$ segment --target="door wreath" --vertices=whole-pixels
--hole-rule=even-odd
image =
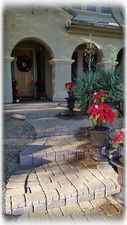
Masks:
[[[19,56],[17,59],[17,66],[19,70],[23,72],[27,72],[31,70],[32,65],[32,61],[30,57],[26,56]]]

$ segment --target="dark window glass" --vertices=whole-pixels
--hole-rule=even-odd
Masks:
[[[78,53],[76,52],[74,52],[72,56],[72,60],[74,60],[76,61],[72,63],[72,80],[71,78],[72,82],[75,82],[77,78],[77,67]]]
[[[73,7],[71,8],[81,10],[81,5],[75,4],[71,6]]]
[[[110,8],[106,7],[101,7],[101,13],[110,14]]]
[[[88,63],[89,65],[87,58],[84,54],[83,52],[83,72],[88,72],[89,70],[89,66]],[[96,70],[97,56],[97,54],[93,54],[95,55],[92,55],[92,59],[90,67],[93,72]]]
[[[96,6],[87,6],[87,11],[97,12],[96,11]]]

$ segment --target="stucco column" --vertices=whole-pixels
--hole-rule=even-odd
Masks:
[[[48,62],[51,64],[52,64],[52,76],[53,74],[52,81],[52,100],[55,101],[65,101],[65,97],[67,97],[67,91],[65,89],[65,83],[67,82],[71,82],[71,65],[74,61],[75,60],[59,59],[53,59]]]
[[[14,57],[4,57],[4,61],[3,74],[3,91],[4,103],[11,103],[13,102],[12,89],[12,82],[11,67],[11,63],[14,59]]]

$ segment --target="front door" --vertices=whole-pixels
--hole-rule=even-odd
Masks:
[[[33,70],[33,51],[32,49],[28,49],[16,48],[14,51],[14,57],[16,58],[15,63],[15,79],[17,80],[18,84],[17,88],[19,92],[22,97],[33,97],[34,95],[34,87]]]

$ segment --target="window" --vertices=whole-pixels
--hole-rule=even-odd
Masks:
[[[101,7],[101,13],[110,14],[110,8],[106,7]]]
[[[96,6],[87,6],[87,11],[96,12]]]
[[[80,5],[76,4],[74,4],[72,5],[72,9],[82,10],[81,9],[81,5],[79,4]]]
[[[73,10],[81,10],[91,12],[93,12],[105,14],[111,14],[111,11],[109,7],[103,6],[90,5],[86,5],[82,4],[83,5],[78,4],[74,4],[71,6]]]
[[[72,70],[72,79],[71,77],[72,82],[75,82],[77,78],[77,67],[78,53],[76,52],[74,52],[72,56],[72,60],[74,60],[76,61],[72,63],[72,68],[71,66]]]

